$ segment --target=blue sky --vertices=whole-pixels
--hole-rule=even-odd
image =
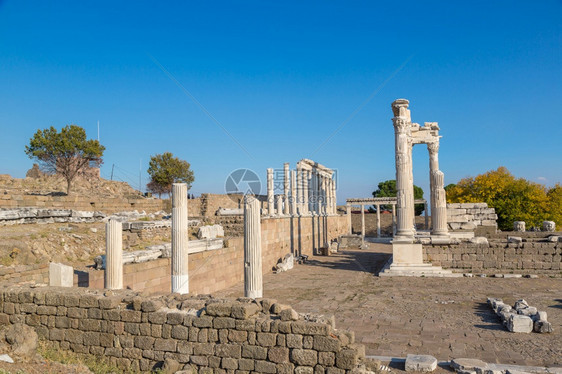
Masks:
[[[101,173],[108,178],[115,164],[115,176],[138,187],[139,165],[146,184],[149,155],[169,151],[191,163],[195,174],[194,193],[223,193],[226,178],[233,169],[250,168],[264,179],[266,167],[281,168],[283,163],[310,158],[339,171],[338,198],[369,196],[379,182],[394,178],[394,149],[391,102],[398,98],[408,98],[414,122],[438,121],[441,128],[440,164],[448,184],[505,165],[514,175],[550,185],[562,181],[562,1],[370,2],[341,1],[295,2],[240,1],[236,2],[134,2],[74,1],[38,2],[0,0],[0,172],[22,178],[33,163],[23,151],[36,129],[75,123],[85,128],[89,136],[95,138],[100,121],[100,141],[107,147]],[[426,147],[414,147],[414,180],[428,193],[428,163]],[[161,64],[237,141],[233,141],[157,64]]]

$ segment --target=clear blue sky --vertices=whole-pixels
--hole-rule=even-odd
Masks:
[[[226,176],[236,168],[251,168],[263,178],[267,167],[277,168],[305,157],[339,170],[338,198],[369,196],[379,182],[394,178],[394,148],[390,103],[397,98],[409,98],[414,122],[438,121],[441,128],[440,164],[448,184],[504,165],[516,176],[551,185],[562,180],[562,1],[418,1],[384,2],[322,1],[150,2],[58,1],[54,2],[0,1],[0,171],[21,178],[32,164],[23,151],[36,129],[75,123],[85,128],[90,138],[97,137],[97,120],[101,129],[100,140],[107,148],[101,175],[108,177],[114,163],[117,177],[138,185],[139,162],[142,166],[143,185],[147,182],[147,163],[150,155],[169,151],[191,163],[196,179],[191,192],[223,193]],[[428,193],[428,160],[425,146],[414,149],[414,179]],[[248,156],[154,61],[165,67],[248,152]],[[351,115],[374,93],[373,97],[347,122]],[[328,137],[345,122],[340,131],[327,141]]]

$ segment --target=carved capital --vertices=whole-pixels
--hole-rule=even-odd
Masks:
[[[433,141],[435,142],[431,142],[427,143],[427,148],[430,155],[431,156],[436,155],[439,149],[439,142],[437,141]]]
[[[394,118],[393,121],[394,126],[395,130],[396,133],[403,134],[407,133],[411,123],[405,119],[399,118]]]

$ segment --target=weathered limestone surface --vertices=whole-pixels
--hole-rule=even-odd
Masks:
[[[525,222],[523,221],[515,221],[513,231],[520,232],[525,232]]]
[[[311,315],[300,315],[289,306],[279,304],[270,299],[251,300],[214,299],[206,297],[188,298],[182,295],[171,295],[160,297],[143,297],[131,291],[115,291],[112,296],[104,297],[102,292],[80,289],[22,288],[0,289],[0,324],[7,325],[23,323],[34,328],[40,337],[55,344],[60,349],[103,356],[119,367],[133,372],[153,370],[167,359],[172,359],[185,369],[192,367],[199,372],[222,370],[253,371],[257,373],[309,373],[320,372],[345,374],[358,371],[365,354],[365,346],[354,343],[354,334],[336,330],[332,319]]]
[[[246,195],[244,203],[244,281],[245,297],[254,298],[261,298],[263,294],[262,267],[261,227],[260,214],[260,208],[258,200],[254,196]]]
[[[224,237],[224,230],[222,226],[217,224],[213,225],[209,225],[203,226],[200,227],[197,235],[199,239],[214,239],[218,237]]]
[[[172,250],[171,273],[171,284],[172,292],[176,292],[182,294],[189,292],[188,259],[188,223],[187,190],[187,184],[183,183],[174,183],[172,186]]]
[[[58,263],[49,263],[49,286],[66,287],[73,287],[73,267]]]
[[[451,203],[447,205],[447,221],[449,230],[473,230],[480,226],[497,228],[497,216],[494,208],[489,208],[486,203]]]
[[[429,372],[434,371],[437,367],[437,363],[438,363],[436,358],[430,355],[420,355],[408,354],[406,358],[405,365],[405,371],[425,372]]]
[[[554,221],[543,221],[543,225],[542,229],[543,231],[552,232],[556,231],[556,225]]]

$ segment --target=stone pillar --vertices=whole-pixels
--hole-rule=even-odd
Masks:
[[[333,205],[333,214],[337,214],[337,197],[336,184],[336,180],[334,179],[332,179],[332,187]]]
[[[435,187],[433,183],[433,172],[439,170],[438,154],[439,146],[439,141],[438,139],[433,142],[427,143],[427,147],[429,156],[429,165],[430,187],[430,202],[431,214],[433,217],[433,213],[435,208],[435,204],[433,191]],[[432,222],[434,218],[432,217]],[[432,225],[433,226],[433,221]]]
[[[428,206],[427,201],[424,201],[424,217],[425,221],[424,224],[425,230],[429,230],[429,223]]]
[[[439,169],[433,172],[432,176],[434,188],[433,191],[432,198],[435,202],[435,211],[432,212],[432,218],[433,224],[432,235],[448,235],[447,223],[446,194],[444,188],[444,175]]]
[[[381,236],[381,228],[380,211],[380,204],[376,204],[376,214],[377,234],[377,238],[380,238]]]
[[[308,215],[309,209],[309,197],[310,199],[309,190],[309,171],[305,169],[302,170],[303,174],[302,179],[303,185],[302,189],[303,193],[303,202],[302,204],[303,208],[303,212]]]
[[[310,198],[311,202],[310,206],[311,213],[316,214],[317,212],[317,182],[315,169],[312,169],[309,174],[310,176]]]
[[[122,223],[115,220],[109,220],[106,224],[106,258],[104,288],[111,289],[123,289],[123,270],[122,247]]]
[[[263,296],[262,265],[261,234],[261,226],[259,204],[258,200],[253,195],[246,195],[244,198],[244,283],[245,297],[252,298],[260,298]]]
[[[346,205],[347,222],[348,226],[348,234],[352,235],[352,223],[351,210],[351,206],[348,202]]]
[[[361,205],[361,234],[364,239],[365,236],[365,218],[364,209],[364,205]]]
[[[291,195],[290,199],[291,213],[294,217],[298,214],[297,209],[297,179],[296,172],[295,170],[291,170]]]
[[[396,238],[407,242],[413,241],[414,235],[414,231],[412,225],[414,221],[414,203],[413,182],[411,179],[412,170],[411,153],[411,123],[410,114],[408,108],[409,102],[405,99],[398,99],[392,103],[392,107],[394,115],[393,121],[395,132],[395,149],[396,171],[397,205],[397,227]]]
[[[189,293],[188,258],[188,218],[187,195],[187,184],[183,183],[174,183],[172,186],[172,226],[171,233],[172,238],[171,242],[172,246],[171,251],[171,283],[172,293],[177,293],[184,294]]]
[[[396,208],[395,204],[391,204],[392,206],[392,231],[393,237],[396,233]]]
[[[276,214],[278,216],[283,216],[283,195],[279,194],[278,194],[273,197],[275,198]]]
[[[302,188],[303,184],[302,179],[302,171],[301,167],[297,164],[296,175],[297,173],[296,178],[297,178],[296,183],[297,183],[296,188],[297,204],[298,214],[302,214],[303,212],[302,201],[303,203],[303,193]]]
[[[284,163],[284,206],[283,211],[284,215],[288,215],[290,214],[289,193],[289,187],[290,175],[289,163]]]
[[[271,216],[275,215],[274,189],[273,170],[272,168],[268,168],[267,171],[267,191],[268,211],[268,215]]]
[[[326,194],[327,189],[326,184],[327,186],[327,180],[325,176],[323,175],[319,175],[320,179],[320,198],[321,196],[320,204],[321,208],[320,211],[322,215],[326,215],[327,213],[327,192]]]

